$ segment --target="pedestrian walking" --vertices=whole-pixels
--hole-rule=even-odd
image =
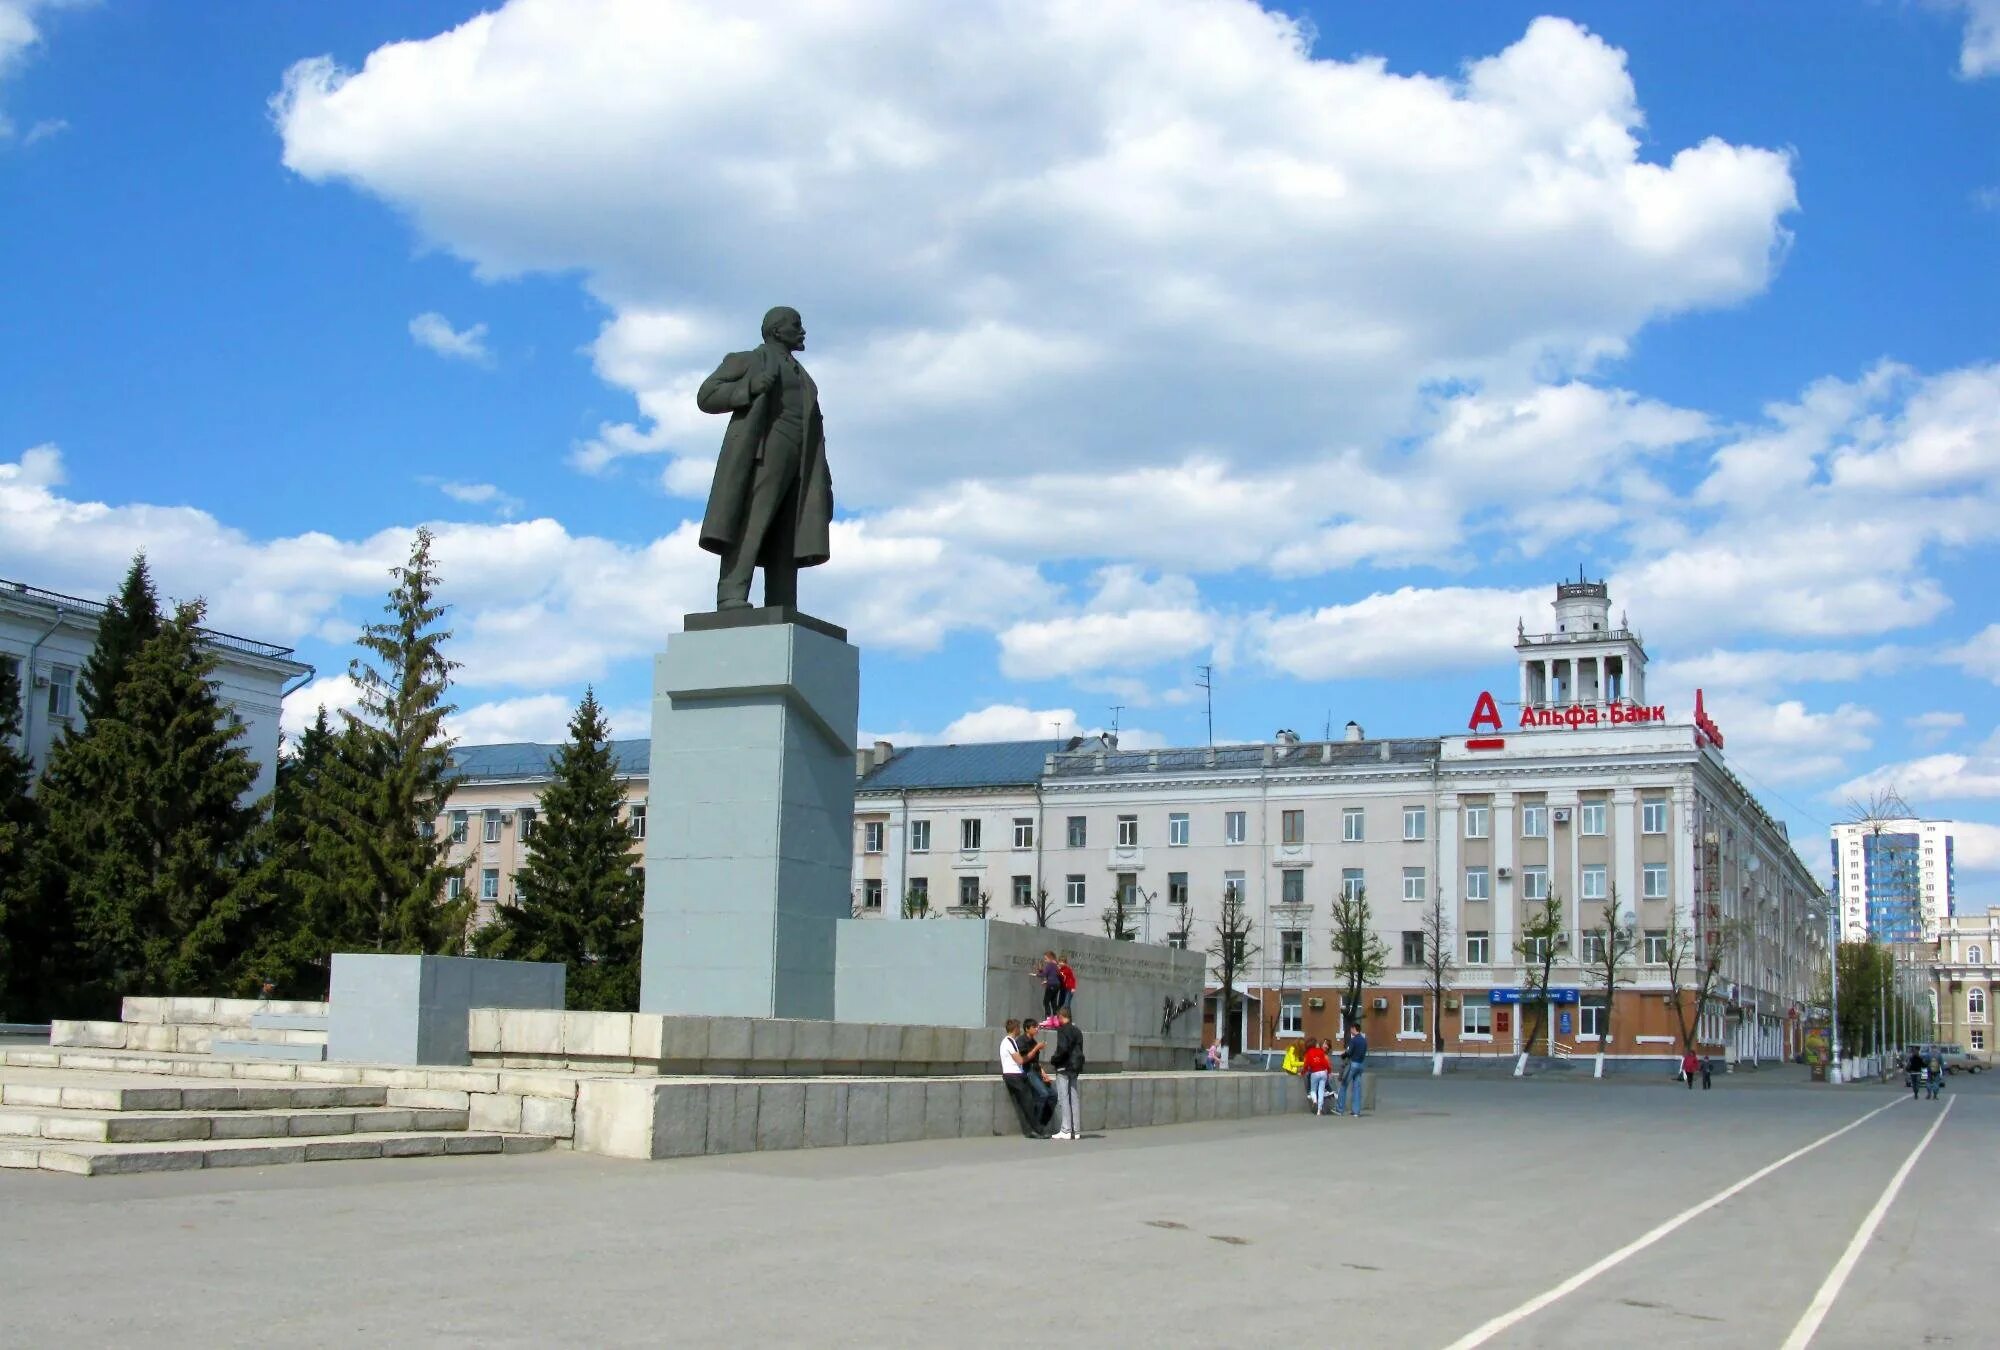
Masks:
[[[1699,1068],[1698,1058],[1693,1050],[1689,1048],[1685,1052],[1680,1065],[1681,1073],[1689,1090],[1693,1090],[1695,1086],[1695,1078]]]
[[[1054,1052],[1050,1058],[1050,1067],[1055,1071],[1057,1099],[1061,1128],[1052,1138],[1063,1140],[1074,1140],[1082,1137],[1081,1115],[1077,1089],[1077,1080],[1085,1065],[1084,1036],[1080,1029],[1075,1026],[1067,1009],[1058,1011],[1059,1022]]]
[[[1701,1085],[1703,1090],[1711,1090],[1711,1074],[1713,1066],[1713,1057],[1703,1057],[1701,1064]]]
[[[1308,1097],[1311,1108],[1316,1115],[1324,1114],[1326,1094],[1332,1066],[1328,1052],[1327,1043],[1315,1040],[1308,1043],[1308,1047],[1302,1059],[1302,1066],[1308,1082]]]
[[[1361,1025],[1358,1021],[1351,1024],[1348,1037],[1341,1055],[1344,1064],[1338,1089],[1335,1094],[1334,1115],[1348,1114],[1351,1119],[1362,1114],[1363,1082],[1368,1044]]]
[[[1945,1071],[1941,1057],[1933,1051],[1928,1060],[1926,1068],[1927,1076],[1927,1095],[1930,1100],[1938,1100],[1945,1078]]]
[[[1004,1086],[1016,1111],[1023,1137],[1042,1140],[1047,1137],[1041,1127],[1038,1110],[1027,1086],[1026,1073],[1020,1055],[1018,1041],[1021,1025],[1017,1019],[1009,1019],[1005,1025],[1005,1034],[1000,1044],[1000,1070]]]
[[[1912,1099],[1917,1100],[1921,1095],[1926,1067],[1921,1051],[1912,1048],[1905,1066],[1908,1082],[1912,1092]]]
[[[1043,1012],[1045,1017],[1052,1017],[1060,1005],[1062,986],[1059,963],[1053,950],[1046,951],[1039,971],[1042,988]]]

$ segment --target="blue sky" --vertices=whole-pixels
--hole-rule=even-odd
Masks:
[[[513,0],[482,20],[476,4],[0,0],[0,576],[99,595],[143,544],[168,592],[207,597],[215,625],[297,645],[323,675],[292,712],[350,695],[339,674],[415,524],[434,524],[458,631],[460,734],[476,740],[555,736],[586,681],[639,732],[649,654],[714,581],[689,532],[721,428],[692,409],[691,386],[777,302],[806,312],[841,511],[835,563],[804,578],[805,607],[849,626],[864,651],[863,731],[902,740],[1010,737],[1119,724],[1133,742],[1191,743],[1205,735],[1194,667],[1215,665],[1217,736],[1243,740],[1359,719],[1372,733],[1431,734],[1461,726],[1479,689],[1511,690],[1513,620],[1537,627],[1558,574],[1606,575],[1652,653],[1656,695],[1684,714],[1697,685],[1730,735],[1730,763],[1808,840],[1866,790],[1893,784],[1925,813],[1962,818],[1966,888],[1986,892],[2000,872],[2000,610],[1991,590],[2000,517],[2000,3],[1318,5],[1273,13],[1233,0],[972,8],[946,32],[918,2],[847,9],[648,0]]]

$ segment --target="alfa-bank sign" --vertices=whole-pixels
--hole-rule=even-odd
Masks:
[[[1517,729],[1571,730],[1609,726],[1663,723],[1668,720],[1665,705],[1640,705],[1612,704],[1605,707],[1578,705],[1556,708],[1522,707]],[[1480,692],[1467,728],[1474,733],[1502,731],[1503,723],[1498,705],[1490,691]],[[1696,690],[1693,718],[1698,744],[1707,743],[1719,749],[1725,744],[1723,734],[1705,710],[1702,690]],[[1503,749],[1506,741],[1498,735],[1474,736],[1464,743],[1469,751],[1490,751]]]

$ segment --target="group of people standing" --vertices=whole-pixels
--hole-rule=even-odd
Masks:
[[[1043,1042],[1036,1022],[1008,1018],[999,1051],[1002,1080],[1013,1104],[1024,1137],[1049,1140],[1073,1140],[1083,1137],[1076,1083],[1085,1063],[1083,1032],[1073,1024],[1069,1007],[1058,1008],[1050,1020],[1054,1021],[1052,1045]]]
[[[1364,1080],[1368,1043],[1359,1022],[1351,1025],[1346,1042],[1337,1052],[1331,1040],[1315,1039],[1288,1050],[1283,1066],[1287,1072],[1298,1074],[1305,1083],[1309,1106],[1317,1116],[1326,1114],[1326,1101],[1330,1088],[1333,1098],[1332,1115],[1357,1117],[1362,1113]]]

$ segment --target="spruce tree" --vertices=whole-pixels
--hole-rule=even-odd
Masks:
[[[212,682],[215,660],[201,645],[202,606],[183,604],[158,633],[135,651],[109,689],[111,701],[81,737],[66,741],[53,753],[38,794],[46,820],[35,869],[49,892],[59,891],[78,940],[68,1003],[109,1012],[124,994],[173,995],[211,993],[236,964],[247,936],[244,914],[247,847],[258,816],[246,800],[257,773],[235,718],[225,713]]]
[[[461,952],[474,899],[445,900],[448,841],[434,831],[435,821],[457,780],[450,763],[451,740],[443,733],[442,721],[453,709],[445,700],[453,663],[442,654],[449,632],[438,627],[446,608],[438,602],[431,533],[421,529],[385,606],[389,619],[365,627],[358,644],[370,655],[350,663],[350,675],[360,687],[360,710],[342,713],[344,725],[301,808],[307,852],[299,868],[300,900],[312,932],[329,953],[340,950],[447,954]]]
[[[14,658],[0,655],[0,1021],[27,1020],[21,999],[32,984],[27,971],[16,972],[16,951],[24,964],[33,950],[31,934],[16,927],[30,913],[27,856],[37,802],[28,793],[32,765],[16,744],[23,728],[22,689]]]
[[[260,827],[256,851],[258,856],[256,939],[237,981],[237,993],[255,997],[267,988],[278,998],[322,998],[326,993],[333,939],[326,935],[327,924],[305,903],[312,881],[310,821],[326,812],[325,799],[332,782],[332,761],[342,742],[323,705],[295,744],[285,747],[279,759],[269,813]]]
[[[593,692],[588,689],[569,726],[569,739],[556,756],[549,784],[542,795],[529,857],[516,873],[517,902],[500,908],[494,922],[476,936],[479,953],[506,959],[563,962],[567,968],[567,1004],[577,1010],[632,1011],[638,1004],[643,883],[633,866],[630,834],[618,817],[625,793],[616,775],[608,728]]]
[[[108,599],[106,612],[100,620],[94,647],[80,674],[78,699],[85,727],[114,711],[118,687],[139,649],[162,630],[162,617],[144,551],[135,555],[118,594]]]

